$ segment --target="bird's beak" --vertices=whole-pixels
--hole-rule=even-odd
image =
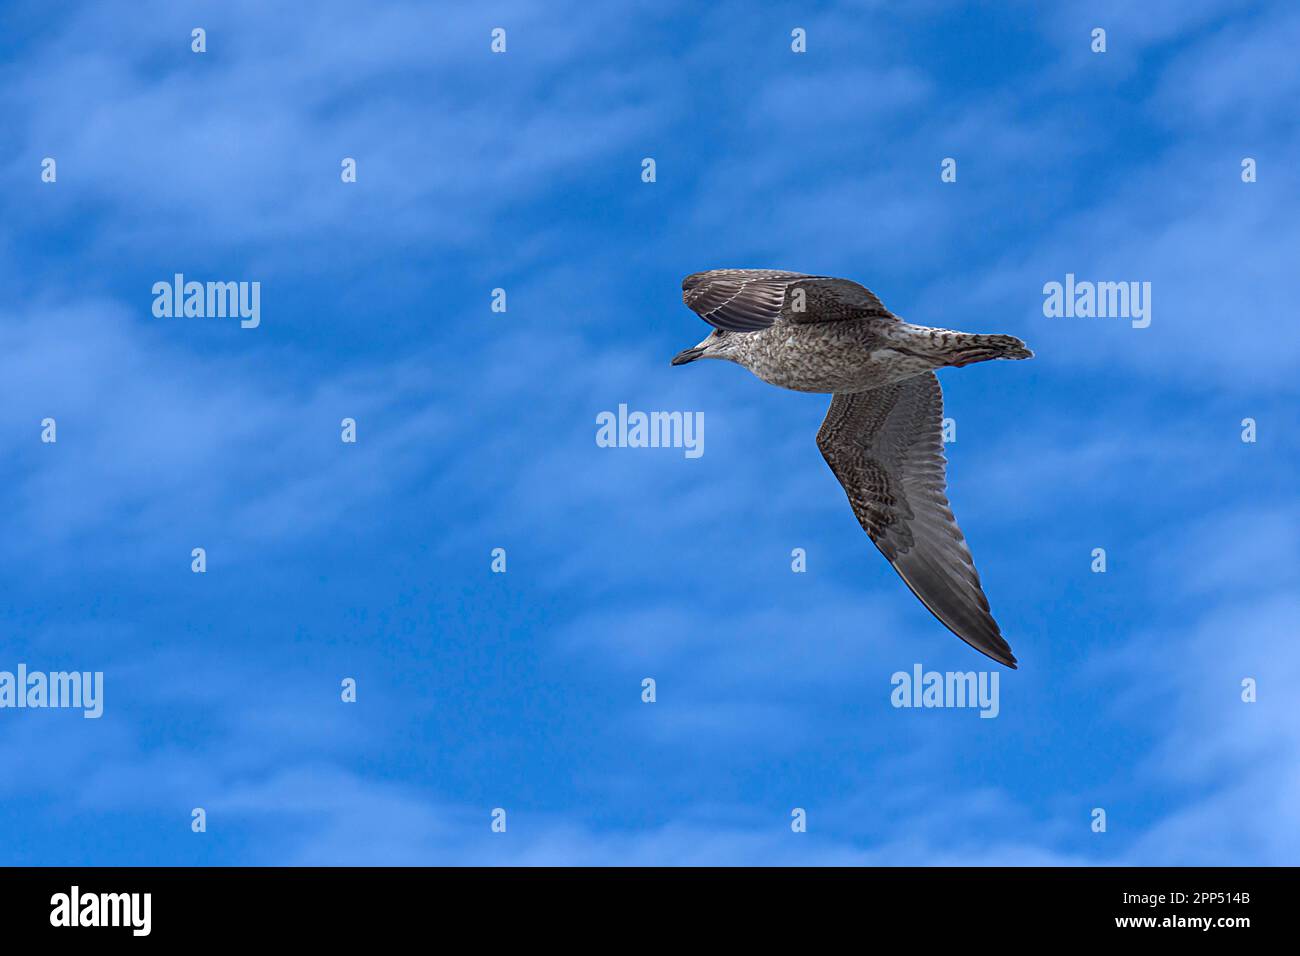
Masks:
[[[686,349],[679,353],[671,360],[671,364],[675,366],[687,364],[701,357],[704,353],[705,349],[700,346],[690,348]]]

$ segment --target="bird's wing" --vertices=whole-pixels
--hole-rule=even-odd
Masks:
[[[897,383],[860,393],[835,395],[817,437],[819,448],[845,490],[858,521],[912,591],[939,620],[965,642],[995,660],[1014,668],[1017,662],[992,615],[971,555],[946,499],[946,462],[942,442],[942,393],[935,373],[927,372]]]
[[[714,327],[737,332],[750,332],[765,328],[780,320],[796,323],[824,322],[855,318],[881,318],[896,319],[868,289],[850,280],[774,270],[742,270],[724,269],[693,274],[683,280],[683,302]]]

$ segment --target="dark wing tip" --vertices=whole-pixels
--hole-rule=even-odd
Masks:
[[[1007,650],[1003,651],[999,648],[987,649],[972,645],[971,646],[983,653],[988,657],[1004,665],[1013,670],[1018,670],[1018,660],[1011,651],[1009,645],[1003,640]]]
[[[1018,669],[1017,660],[991,614],[986,610],[981,612],[969,603],[969,599],[942,585],[937,588],[912,579],[911,572],[915,569],[905,568],[897,557],[892,557],[882,548],[883,553],[906,586],[939,623],[969,646],[987,657],[1012,669]],[[977,593],[983,599],[982,590]]]

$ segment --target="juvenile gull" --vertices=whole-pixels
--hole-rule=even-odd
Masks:
[[[933,370],[995,359],[1025,359],[1033,356],[1021,340],[1008,335],[971,334],[908,324],[890,312],[870,290],[846,279],[784,271],[723,269],[691,274],[682,283],[684,303],[716,329],[703,341],[672,358],[673,366],[704,358],[734,361],[768,383],[797,391],[830,393],[834,396],[817,436],[818,447],[841,485],[860,524],[916,596],[939,621],[973,648],[1014,669],[1017,662],[990,611],[974,563],[946,498],[946,462],[942,442],[942,392]]]

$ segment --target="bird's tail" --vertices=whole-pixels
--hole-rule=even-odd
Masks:
[[[955,344],[951,358],[947,364],[958,367],[974,363],[996,359],[1019,360],[1032,358],[1034,354],[1023,341],[1013,336],[998,334],[962,334]]]

